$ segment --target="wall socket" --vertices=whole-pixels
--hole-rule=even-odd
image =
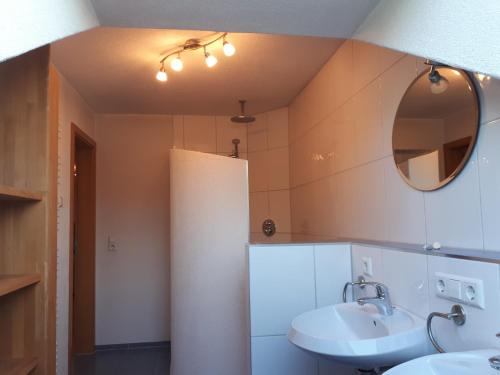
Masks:
[[[435,281],[436,295],[441,298],[456,301],[483,309],[485,308],[484,288],[482,280],[476,279],[450,274],[435,272]]]

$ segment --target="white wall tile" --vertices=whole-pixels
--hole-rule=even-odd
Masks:
[[[267,152],[266,160],[268,176],[267,178],[268,182],[268,186],[269,190],[276,190],[285,189],[289,188],[289,151],[288,146],[284,148],[272,149]]]
[[[351,249],[349,244],[335,244],[331,245],[314,245],[316,281],[316,296],[317,308],[339,303],[342,303],[342,294],[343,288],[346,282],[351,281],[352,276],[351,267]]]
[[[357,219],[359,208],[356,191],[356,187],[359,182],[357,179],[358,174],[355,168],[340,173],[335,176],[336,185],[335,196],[335,208],[334,212],[335,216],[335,226],[338,233],[345,237],[356,238],[359,234],[359,228],[357,224]],[[295,216],[299,214],[292,210],[292,220],[297,220]],[[294,198],[292,195],[292,207],[297,206]]]
[[[334,145],[336,112],[321,121],[304,135],[291,145],[292,149],[291,156],[291,164],[294,168],[290,170],[291,175],[290,183],[294,186],[306,183],[331,175],[334,171],[334,164],[335,158]]]
[[[268,146],[270,149],[284,147],[288,146],[288,108],[282,108],[268,112],[267,114]]]
[[[296,347],[288,341],[286,336],[276,336],[274,337],[252,337],[251,342],[252,368],[252,375],[313,375],[317,374],[317,359]]]
[[[290,205],[290,190],[281,190],[277,191],[269,191],[269,217],[275,221],[276,225],[276,231],[279,233],[291,233]]]
[[[310,233],[310,207],[308,203],[309,196],[308,191],[311,185],[305,185],[290,189],[290,198],[291,212],[294,212],[291,216],[292,233],[299,234],[306,234]]]
[[[478,171],[476,154],[474,153],[465,168],[461,173],[454,181],[443,188],[436,191],[424,193],[427,231],[427,242],[432,243],[437,241],[446,246],[477,249],[483,248],[483,243],[482,226]]]
[[[327,178],[319,180],[312,183],[295,188],[291,190],[291,201],[293,205],[292,209],[296,214],[292,216],[292,231],[295,233],[302,233],[332,237],[335,233],[335,212],[337,211],[335,207],[336,181],[335,176]]]
[[[433,256],[428,256],[428,262],[430,301],[430,311],[448,313],[454,302],[436,297],[435,289],[436,282],[435,273],[440,272],[483,280],[485,289],[485,309],[483,310],[465,305],[463,306],[467,316],[465,325],[458,327],[449,321],[437,318],[433,320],[433,330],[440,345],[447,351],[457,351],[479,349],[495,347],[500,349],[500,340],[494,335],[500,331],[500,321],[499,317],[500,305],[500,291],[499,265],[497,264]]]
[[[267,120],[267,113],[255,115],[256,121],[248,125],[247,129],[248,143],[248,152],[268,150],[268,143]]]
[[[385,194],[384,165],[383,160],[373,162],[353,170],[355,175],[354,181],[355,185],[350,188],[354,189],[356,194],[355,198],[357,219],[354,223],[356,227],[357,238],[362,238],[380,240],[386,240],[388,236],[387,217],[385,213]]]
[[[411,83],[417,76],[416,57],[412,56],[406,56],[391,67],[391,68],[381,75],[380,80],[382,108],[383,138],[383,156],[392,155],[392,133],[394,121],[399,104],[404,94]]]
[[[185,149],[196,151],[211,153],[216,153],[216,131],[215,116],[183,116],[184,124],[184,145]]]
[[[383,138],[382,125],[382,121],[380,84],[379,80],[375,80],[369,85],[362,89],[354,98],[354,105],[356,109],[355,116],[355,149],[356,153],[355,158],[357,164],[361,164],[381,158],[383,153],[382,142]]]
[[[254,192],[249,194],[250,198],[250,220],[251,232],[256,233],[261,232],[262,228],[262,224],[264,220],[270,217],[269,192]]]
[[[331,102],[329,107],[332,109],[336,109],[345,103],[355,92],[355,88],[352,81],[353,73],[353,40],[346,40],[337,50],[325,67],[330,70],[330,79],[328,82],[328,87],[330,91]]]
[[[392,65],[398,60],[402,58],[405,54],[385,48],[381,48],[375,45],[355,40],[353,43],[353,65],[354,69],[353,74],[353,84],[357,91],[358,90],[364,87]]]
[[[483,124],[495,120],[500,119],[500,107],[498,99],[500,96],[500,80],[498,79],[485,77],[482,81],[480,80],[477,81],[481,89],[479,93],[480,97],[481,109],[481,123]]]
[[[245,153],[247,152],[247,125],[243,124],[239,124],[231,122],[229,116],[216,116],[217,144],[217,153],[224,153],[229,154],[233,151],[234,147],[232,140],[235,139],[241,140],[238,146],[240,152]]]
[[[352,275],[354,280],[357,280],[357,277],[361,275],[367,280],[372,281],[381,281],[383,277],[382,264],[382,260],[381,249],[376,247],[362,246],[353,244],[351,248],[352,256]],[[370,257],[372,260],[373,276],[363,275],[362,260],[363,257]]]
[[[267,151],[258,151],[254,152],[248,153],[249,184],[250,192],[263,191],[267,191],[269,187],[268,177],[269,165],[267,157]]]
[[[388,234],[388,240],[396,242],[419,244],[424,244],[426,240],[424,202],[424,196],[422,192],[414,189],[405,183],[397,171],[393,157],[390,156],[384,159],[385,183],[386,204],[385,205],[385,219],[387,220]]]
[[[339,172],[354,167],[356,163],[355,134],[355,119],[354,98],[345,103],[334,112],[332,121],[333,125],[332,134],[333,132],[334,171]]]
[[[383,273],[382,282],[388,286],[391,298],[393,304],[398,305],[408,310],[425,319],[429,313],[429,292],[427,276],[427,256],[424,254],[418,254],[403,252],[395,250],[389,250],[383,249],[381,252]]]
[[[252,246],[249,251],[250,285],[251,329],[251,336],[282,335],[287,333],[292,320],[300,314],[315,308],[314,254],[312,246]]]
[[[500,185],[500,121],[495,121],[483,126],[480,131],[478,145],[479,174],[480,178],[481,200],[483,226],[484,234],[484,245],[486,250],[500,250]]]

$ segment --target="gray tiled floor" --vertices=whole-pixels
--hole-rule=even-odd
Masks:
[[[73,362],[74,368],[73,375],[113,375],[117,374],[122,375],[168,375],[170,363],[170,352],[169,348],[136,348],[132,349],[123,349],[99,351],[91,355],[80,355],[75,357]]]

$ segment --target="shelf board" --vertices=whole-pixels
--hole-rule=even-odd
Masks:
[[[40,201],[43,199],[43,195],[41,192],[22,189],[17,188],[10,186],[0,185],[0,200],[26,201]]]
[[[26,375],[33,371],[37,365],[37,362],[36,358],[28,358],[25,359],[0,360],[0,374],[5,375]]]
[[[37,283],[41,281],[41,278],[39,274],[20,274],[18,275],[0,275],[0,296],[2,296],[23,288]]]

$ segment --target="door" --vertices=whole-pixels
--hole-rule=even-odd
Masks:
[[[95,343],[95,201],[96,143],[75,125],[72,125],[71,205],[70,215],[71,219],[70,274],[70,314],[69,341],[70,355],[93,352]]]

